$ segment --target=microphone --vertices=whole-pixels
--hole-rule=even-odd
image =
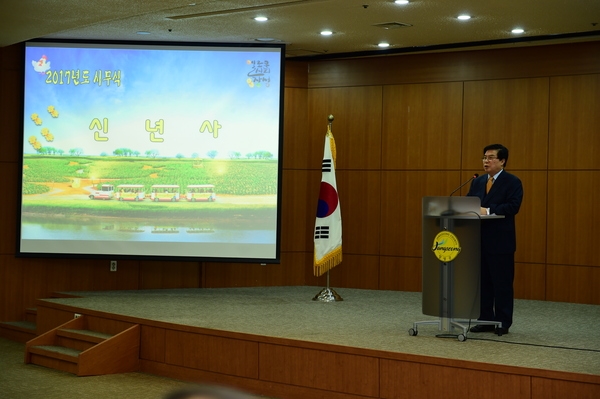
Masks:
[[[456,211],[452,209],[451,208],[450,198],[453,194],[459,190],[467,184],[478,177],[479,176],[476,172],[472,177],[463,183],[451,193],[448,197],[448,209],[440,213],[441,216],[451,216],[456,214]]]
[[[451,196],[467,184],[478,177],[480,175],[476,173],[470,178],[470,179],[466,181],[453,191],[452,192],[450,195]]]

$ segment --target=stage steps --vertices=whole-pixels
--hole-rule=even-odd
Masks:
[[[27,308],[25,311],[25,321],[33,323],[35,325],[37,317],[37,308]]]
[[[25,343],[30,340],[36,337],[36,324],[32,322],[26,321],[11,321],[9,322],[0,322],[0,337],[2,337],[16,342]]]
[[[93,331],[89,329],[86,316],[82,315],[67,322],[31,340],[26,343],[25,362],[64,371],[80,376],[102,375],[137,371],[139,367],[140,327],[135,325],[117,334],[110,334],[99,331]]]
[[[0,337],[2,337],[17,342],[24,343],[36,337],[36,326],[37,308],[28,308],[25,312],[24,320],[14,321],[0,322]]]

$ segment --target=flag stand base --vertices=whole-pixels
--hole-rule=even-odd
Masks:
[[[313,299],[314,301],[329,302],[343,301],[343,298],[337,294],[338,293],[334,290],[329,288],[323,288]]]

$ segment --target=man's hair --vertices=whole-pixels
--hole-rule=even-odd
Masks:
[[[254,397],[240,391],[230,388],[218,386],[191,386],[189,387],[181,388],[167,394],[163,399],[194,399],[198,398],[215,399],[253,399]]]
[[[493,144],[486,146],[483,151],[484,156],[486,152],[490,150],[497,150],[497,156],[499,160],[504,160],[504,168],[505,166],[506,168],[509,155],[509,153],[508,149],[504,146],[500,144]]]

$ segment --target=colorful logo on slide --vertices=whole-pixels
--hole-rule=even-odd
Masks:
[[[321,181],[320,190],[317,212],[317,218],[324,218],[330,216],[337,208],[339,202],[337,190],[333,186],[326,182]]]
[[[438,259],[443,262],[451,262],[457,257],[461,250],[458,238],[451,232],[447,231],[443,231],[438,233],[434,239],[432,250]]]

